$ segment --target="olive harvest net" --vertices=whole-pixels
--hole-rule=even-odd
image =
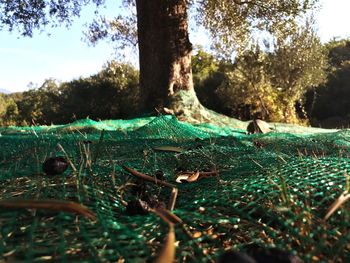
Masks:
[[[176,262],[215,262],[220,254],[228,249],[244,251],[247,244],[256,244],[268,248],[275,247],[299,256],[304,262],[350,262],[350,204],[346,201],[349,188],[350,160],[350,130],[327,130],[277,124],[269,124],[274,130],[265,134],[245,134],[246,123],[237,121],[237,128],[221,128],[207,124],[192,125],[182,122],[171,116],[160,116],[126,120],[93,121],[88,119],[65,125],[22,127],[1,127],[0,133],[0,262],[153,262],[163,247],[169,228],[168,223],[157,214],[129,204],[136,204],[140,200],[167,205],[172,194],[171,187],[144,181],[127,171],[125,166],[156,179],[157,174],[162,176],[160,180],[176,186],[178,193],[172,213],[182,220],[182,224],[175,224],[176,244]],[[64,208],[55,210],[22,205],[25,200],[55,200],[76,202],[94,214],[94,219]],[[48,175],[43,172],[42,163],[51,156],[61,156],[70,161],[68,169],[61,174]],[[177,180],[179,174],[206,175],[188,182]],[[17,200],[17,206],[13,207],[3,205],[4,200]],[[141,197],[136,187],[143,188]]]

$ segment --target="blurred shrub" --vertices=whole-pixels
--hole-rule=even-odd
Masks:
[[[307,95],[306,108],[311,120],[311,124],[322,127],[333,128],[350,127],[350,44],[350,39],[344,39],[342,40],[333,40],[326,44],[328,55],[329,66],[327,70],[327,82],[316,89],[311,90]]]
[[[67,123],[79,119],[89,117],[93,119],[107,119],[128,118],[134,116],[138,113],[138,98],[139,94],[138,77],[138,71],[130,65],[117,63],[116,61],[111,61],[106,64],[100,72],[87,78],[81,78],[68,82],[60,83],[52,79],[47,79],[39,88],[35,87],[22,93],[10,94],[6,103],[2,103],[3,96],[0,96],[0,125],[17,124],[15,125],[60,124]]]
[[[138,71],[131,66],[124,64],[120,64],[114,61],[107,63],[102,71],[95,75],[88,78],[81,78],[61,85],[62,99],[60,114],[61,119],[57,120],[59,122],[66,122],[67,116],[71,120],[89,117],[93,119],[109,119],[128,118],[133,116],[138,113],[138,98],[139,94],[138,77]]]

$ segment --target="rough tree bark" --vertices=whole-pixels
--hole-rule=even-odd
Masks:
[[[192,77],[191,60],[192,45],[190,42],[188,32],[188,18],[187,14],[188,0],[136,0],[138,29],[140,72],[141,102],[143,109],[149,112],[154,112],[155,110],[169,112],[173,113],[179,117],[184,116],[191,116],[197,119],[200,115],[199,110],[203,108],[198,100],[194,90]]]

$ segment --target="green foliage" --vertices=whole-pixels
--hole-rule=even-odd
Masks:
[[[222,47],[221,50],[231,52],[233,47],[244,47],[253,32],[257,30],[262,30],[270,32],[276,32],[280,31],[294,21],[296,17],[315,7],[318,0],[285,0],[281,1],[271,0],[253,0],[249,1],[233,0],[199,0],[193,1],[187,0],[188,6],[195,6],[190,11],[196,11],[195,17],[198,24],[202,25],[210,32],[217,47]],[[70,25],[75,17],[79,16],[81,11],[84,6],[90,3],[94,3],[98,7],[104,3],[104,0],[87,0],[83,1],[73,0],[27,1],[9,0],[7,1],[0,1],[0,30],[4,27],[10,30],[17,29],[25,36],[32,36],[34,30],[41,28],[49,24],[56,26],[60,24]],[[113,40],[120,41],[122,47],[129,44],[136,45],[137,31],[136,29],[137,19],[136,0],[121,0],[120,3],[123,8],[123,12],[111,20],[106,19],[103,15],[99,14],[99,18],[92,22],[86,35],[89,40],[94,43],[100,39],[108,37]]]
[[[350,60],[350,41],[349,39],[345,39],[337,40],[334,39],[332,40],[326,44],[326,47],[328,51],[328,57],[330,66],[329,71],[333,72],[338,69],[340,69],[343,65],[348,63]]]
[[[307,108],[312,120],[312,124],[315,125],[325,127],[348,127],[350,118],[350,48],[350,39],[344,39],[342,40],[333,40],[326,44],[326,47],[328,51],[328,58],[329,62],[327,83],[314,90],[310,91],[308,94]]]
[[[0,116],[4,114],[6,110],[6,106],[7,102],[5,98],[5,94],[0,93]]]
[[[58,114],[60,102],[60,92],[59,87],[56,82],[52,79],[48,79],[38,88],[23,92],[21,99],[17,101],[17,105],[19,114],[19,118],[18,121],[22,124],[26,125],[33,124],[49,124],[55,119],[55,115]]]
[[[126,118],[135,115],[138,111],[138,72],[132,66],[124,64],[120,64],[113,61],[107,64],[101,72],[88,78],[82,78],[62,85],[62,92],[63,102],[60,115],[63,119],[58,120],[58,122],[66,122],[67,116],[74,119],[79,119],[89,117],[93,119],[107,119]]]
[[[16,124],[16,120],[18,116],[19,113],[17,105],[14,101],[15,100],[11,100],[9,104],[7,105],[7,109],[4,115],[3,116],[3,125],[14,125]]]
[[[0,124],[3,125],[15,124],[19,125],[42,124],[58,124],[71,122],[76,119],[80,119],[89,117],[95,119],[109,119],[126,118],[136,115],[138,111],[138,72],[132,66],[111,61],[106,64],[101,72],[88,78],[82,78],[68,82],[62,83],[58,83],[52,79],[46,80],[39,88],[35,88],[24,92],[20,95],[16,94],[11,97],[6,103],[2,103],[3,96],[0,96]]]
[[[192,68],[194,83],[198,83],[197,84],[207,78],[214,73],[218,71],[219,67],[219,62],[217,61],[216,60],[214,56],[204,51],[203,49],[199,48],[195,55],[192,58]]]
[[[108,19],[103,16],[96,18],[89,24],[88,29],[84,34],[87,41],[94,45],[99,41],[103,39],[109,39],[115,43],[116,47],[116,51],[125,49],[127,47],[131,47],[136,49],[138,42],[138,37],[136,13],[135,2],[132,0],[123,0],[123,4],[120,8],[121,10],[120,14],[113,19]]]
[[[231,56],[233,51],[241,50],[245,50],[253,35],[260,31],[272,33],[278,35],[285,31],[285,29],[295,24],[296,17],[304,14],[309,10],[313,8],[318,1],[316,0],[291,0],[287,1],[263,0],[253,0],[249,1],[233,0],[213,0],[209,1],[205,0],[198,1],[197,16],[198,23],[201,24],[210,32],[214,42],[214,47],[220,51],[223,56]]]
[[[268,119],[290,122],[296,122],[295,103],[299,101],[307,89],[322,82],[324,62],[318,39],[314,36],[310,28],[298,28],[295,22],[314,6],[319,0],[253,0],[249,1],[233,0],[184,1],[196,13],[195,17],[198,24],[204,26],[211,34],[215,48],[219,51],[220,57],[230,58],[235,50],[239,54],[233,66],[226,63],[211,63],[211,58],[198,54],[202,61],[193,61],[196,89],[200,100],[211,107],[242,116],[242,109],[250,115],[260,113]],[[22,121],[32,123],[65,122],[75,118],[103,118],[119,116],[130,116],[137,108],[137,103],[126,103],[127,99],[131,101],[136,101],[135,97],[138,93],[137,84],[126,84],[119,81],[122,73],[116,73],[118,81],[108,72],[85,79],[80,79],[55,87],[51,82],[38,89],[23,94],[23,99],[17,103],[19,113],[22,117]],[[9,1],[0,1],[0,29],[6,27],[11,30],[17,28],[25,35],[31,36],[34,30],[49,24],[57,25],[63,23],[70,24],[75,16],[79,15],[84,5],[92,2],[99,6],[104,0],[79,1],[74,0],[30,1]],[[107,20],[102,16],[100,21],[94,20],[86,36],[93,43],[106,37],[119,42],[121,47],[136,45],[137,10],[134,0],[122,0],[122,5],[131,11],[120,15],[113,20]],[[262,32],[271,34],[277,42],[273,51],[269,53],[252,44],[255,36]],[[172,54],[167,50],[154,50],[155,53]],[[132,77],[131,82],[138,82]],[[51,86],[53,90],[47,91]]]
[[[218,89],[218,93],[225,106],[231,110],[232,114],[244,119],[251,119],[253,116],[271,120],[281,118],[278,115],[278,109],[276,89],[273,88],[267,71],[268,59],[268,54],[260,50],[260,49],[257,45],[250,50],[245,51],[237,58],[231,71],[226,72],[226,79]]]
[[[194,85],[197,96],[201,103],[210,109],[220,112],[225,112],[220,99],[216,93],[217,89],[225,79],[224,68],[226,64],[222,61],[216,60],[212,54],[207,53],[201,49],[198,49],[196,53],[192,58],[192,68]]]
[[[239,54],[232,65],[227,62],[215,60],[213,56],[199,52],[194,58],[193,68],[196,91],[201,101],[205,106],[242,119],[250,119],[254,117],[258,117],[273,121],[300,123],[295,105],[301,101],[308,89],[324,83],[326,75],[325,70],[327,65],[325,52],[318,38],[313,31],[311,25],[307,22],[305,26],[294,27],[289,30],[288,34],[281,35],[275,39],[274,47],[270,50],[263,50],[257,44]],[[203,61],[202,68],[197,65],[198,61]],[[199,69],[204,73],[200,76]]]
[[[16,123],[16,119],[18,112],[17,106],[13,98],[10,97],[10,95],[7,95],[0,93],[0,125],[11,125]]]
[[[288,34],[283,34],[277,38],[274,53],[269,56],[269,63],[267,71],[269,73],[272,86],[277,90],[278,104],[282,112],[282,121],[298,123],[297,116],[295,110],[295,103],[301,103],[305,93],[310,89],[324,83],[326,79],[327,57],[324,48],[321,44],[319,38],[314,32],[312,23],[307,20],[304,26],[290,28]]]
[[[0,30],[4,27],[11,31],[16,28],[21,32],[23,36],[32,36],[35,29],[41,28],[49,24],[56,26],[64,23],[69,26],[72,23],[73,17],[76,17],[80,14],[82,7],[90,2],[92,2],[98,6],[102,4],[105,0],[78,1],[80,0],[52,0],[48,1],[34,0],[29,1],[9,0],[0,0]]]
[[[244,50],[253,37],[258,32],[267,32],[276,34],[281,34],[286,28],[295,24],[296,18],[303,15],[314,8],[319,0],[285,0],[281,1],[269,0],[253,0],[249,1],[233,0],[187,0],[188,7],[199,26],[203,26],[210,34],[213,41],[213,47],[220,52],[221,56],[226,58],[231,56],[233,52]],[[124,48],[127,46],[136,46],[137,42],[137,13],[135,0],[122,0],[122,14],[120,14],[113,19],[108,19],[104,16],[94,19],[85,35],[88,41],[94,44],[102,39],[109,39],[116,42],[117,48]]]

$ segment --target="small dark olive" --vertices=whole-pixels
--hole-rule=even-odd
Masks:
[[[64,157],[50,157],[46,159],[42,166],[42,168],[45,174],[50,175],[55,175],[62,174],[68,167],[68,163]]]
[[[145,215],[149,213],[150,209],[149,205],[146,202],[139,199],[131,201],[130,201],[126,207],[126,211],[125,212],[126,214],[131,216],[138,215]]]
[[[157,180],[165,180],[164,173],[163,171],[159,170],[158,169],[155,173],[155,176]]]

